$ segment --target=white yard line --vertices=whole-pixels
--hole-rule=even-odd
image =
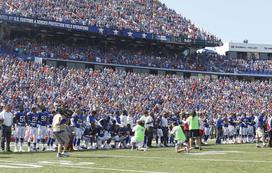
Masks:
[[[63,164],[55,165],[59,163],[56,162],[56,164],[47,164],[49,163],[53,163],[50,161],[45,161],[35,164],[32,163],[32,164],[27,163],[18,161],[4,160],[0,160],[3,164],[2,166],[0,163],[0,168],[9,168],[16,169],[37,168],[41,168],[46,165],[46,166],[59,167],[74,168],[81,169],[100,170],[110,171],[119,172],[126,172],[145,173],[168,173],[166,172],[148,171],[141,170],[123,169],[107,168],[95,167],[91,167],[94,165],[91,165],[90,164],[88,168],[86,164],[85,167],[79,165],[69,165]],[[83,163],[82,161],[81,163]]]
[[[0,160],[0,168],[5,168],[20,169],[29,169],[38,168],[42,168],[43,166],[31,163],[32,164],[28,163],[25,163],[17,161],[10,161],[4,160]]]

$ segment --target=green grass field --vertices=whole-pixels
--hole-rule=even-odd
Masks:
[[[93,172],[98,173],[107,172],[124,172],[147,173],[159,173],[157,172],[179,173],[186,172],[191,173],[232,173],[236,172],[243,173],[268,173],[272,168],[272,148],[262,148],[256,149],[254,144],[241,144],[239,145],[212,145],[203,147],[203,151],[194,150],[189,154],[176,154],[173,148],[157,148],[151,149],[146,152],[123,150],[86,151],[82,152],[71,152],[71,157],[56,159],[56,153],[14,153],[10,154],[4,153],[0,153],[0,173],[52,173],[57,172],[66,173],[79,172],[88,173]]]

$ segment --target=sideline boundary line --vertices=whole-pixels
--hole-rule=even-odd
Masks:
[[[252,163],[272,163],[272,160],[238,160],[220,159],[202,159],[190,158],[186,157],[189,154],[184,154],[185,158],[178,158],[160,157],[156,157],[138,156],[134,156],[120,155],[116,155],[94,154],[78,154],[75,153],[71,156],[79,156],[100,157],[104,157],[121,158],[127,158],[144,159],[150,159],[167,160],[174,160],[191,161],[207,161],[224,162],[229,162]]]

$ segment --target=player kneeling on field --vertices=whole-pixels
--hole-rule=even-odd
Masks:
[[[131,149],[134,150],[135,146],[137,150],[144,151],[148,151],[146,150],[148,149],[143,147],[144,143],[144,137],[145,133],[144,122],[140,120],[139,121],[138,119],[137,124],[132,130],[132,131],[134,134],[134,135],[131,139]]]
[[[57,141],[58,145],[58,150],[57,157],[69,157],[69,154],[65,153],[66,149],[67,150],[69,143],[70,140],[68,130],[67,132],[67,128],[65,124],[67,120],[63,115],[61,115],[60,110],[53,118],[53,122],[52,127],[53,125],[53,131],[54,137]],[[63,147],[63,151],[62,149]]]
[[[185,141],[186,141],[186,138],[184,133],[181,127],[182,126],[179,126],[175,121],[173,124],[173,128],[171,132],[175,137],[175,149],[177,153],[185,152],[183,151],[189,152],[188,146]],[[183,146],[185,147],[182,147]]]
[[[112,140],[113,140],[115,144],[115,148],[121,149],[122,148],[126,148],[126,140],[128,136],[126,132],[126,128],[125,127],[121,127],[118,125],[117,125],[115,120],[113,120],[112,123],[113,123],[110,129],[111,134],[112,138]]]

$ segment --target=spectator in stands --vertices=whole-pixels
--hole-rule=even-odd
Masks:
[[[2,13],[47,20],[85,25],[90,25],[100,27],[122,29],[130,29],[139,32],[154,33],[160,35],[172,36],[206,40],[218,40],[215,36],[208,33],[195,26],[192,22],[173,10],[166,7],[165,5],[158,1],[144,1],[144,3],[138,1],[124,0],[114,0],[110,1],[102,0],[97,1],[93,0],[89,1],[83,0],[84,1],[70,0],[68,4],[65,0],[58,1],[54,0],[43,2],[45,1],[31,1],[31,3],[27,0],[7,0],[6,3],[1,4],[0,9]]]

